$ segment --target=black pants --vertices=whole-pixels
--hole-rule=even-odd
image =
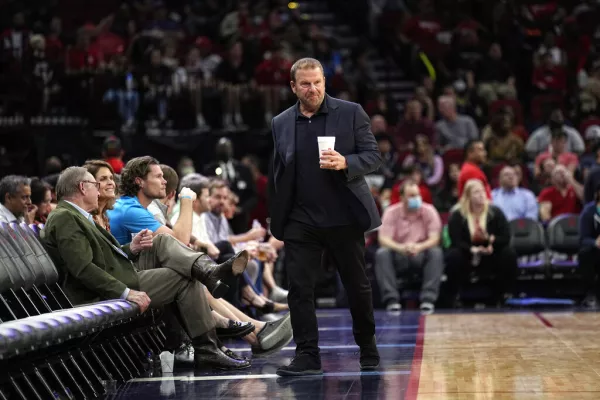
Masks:
[[[226,283],[231,287],[227,293],[223,298],[237,308],[240,308],[241,302],[240,289],[245,286],[245,282],[243,276],[240,275],[239,277],[231,280]],[[221,241],[213,244],[219,249],[220,253],[218,257],[215,261],[216,263],[220,264],[225,262],[235,255],[235,251],[231,243],[227,241]]]
[[[453,301],[458,293],[462,285],[469,281],[471,272],[476,271],[479,276],[494,276],[492,288],[497,300],[501,300],[504,294],[513,292],[516,279],[517,269],[517,256],[513,249],[507,246],[502,249],[494,251],[491,255],[483,255],[478,266],[472,266],[472,257],[471,253],[455,248],[450,249],[447,253],[445,258],[446,262],[446,274],[447,278],[445,295],[449,301]]]
[[[578,255],[579,269],[583,279],[583,283],[586,294],[595,294],[597,297],[600,293],[596,278],[600,265],[600,249],[594,247],[586,248],[581,250]]]
[[[286,257],[285,261],[289,285],[288,304],[290,309],[294,340],[297,345],[296,354],[304,353],[319,357],[318,340],[318,328],[315,307],[314,290],[323,252],[327,250],[329,256],[335,263],[344,286],[348,294],[350,309],[353,321],[353,335],[358,346],[370,343],[375,333],[371,285],[366,275],[364,258],[365,246],[364,234],[359,228],[352,226],[329,228],[318,228],[294,221],[290,221],[285,228],[283,237],[285,244]]]

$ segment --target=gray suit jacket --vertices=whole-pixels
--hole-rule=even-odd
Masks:
[[[359,227],[365,231],[373,230],[381,224],[380,216],[364,176],[378,169],[382,161],[379,149],[370,127],[370,119],[359,104],[336,99],[326,95],[328,111],[326,118],[326,135],[336,137],[335,150],[346,158],[348,166],[346,170],[336,172],[339,182],[338,188],[347,200],[356,217]],[[271,232],[276,238],[283,239],[283,231],[294,203],[295,174],[296,114],[294,105],[275,117],[272,123],[272,132],[274,144],[273,158],[269,173],[269,209],[271,220]]]

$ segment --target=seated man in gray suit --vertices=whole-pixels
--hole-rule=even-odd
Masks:
[[[60,175],[56,188],[59,203],[56,209],[51,213],[41,234],[41,240],[57,267],[64,275],[62,286],[68,297],[76,304],[119,298],[137,303],[143,313],[150,305],[158,307],[173,303],[177,306],[184,327],[194,346],[196,365],[226,369],[242,369],[250,366],[249,361],[227,350],[227,354],[222,350],[215,331],[214,323],[201,282],[216,297],[220,296],[227,287],[225,281],[244,272],[248,259],[248,253],[241,252],[223,264],[218,265],[201,260],[202,254],[193,251],[167,235],[154,235],[147,230],[140,231],[129,245],[121,246],[111,234],[95,223],[91,214],[98,208],[99,184],[84,167],[69,167]],[[173,246],[181,247],[174,250]]]

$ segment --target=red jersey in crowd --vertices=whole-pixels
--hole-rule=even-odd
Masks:
[[[487,177],[478,165],[470,162],[464,162],[461,168],[458,179],[458,197],[460,198],[463,192],[466,182],[472,179],[476,179],[481,181],[484,185],[488,199],[492,200],[491,199],[491,189]]]

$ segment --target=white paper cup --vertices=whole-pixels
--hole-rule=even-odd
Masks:
[[[318,142],[319,156],[320,157],[323,151],[328,150],[334,150],[335,142],[335,136],[328,136],[324,137],[317,137]]]

